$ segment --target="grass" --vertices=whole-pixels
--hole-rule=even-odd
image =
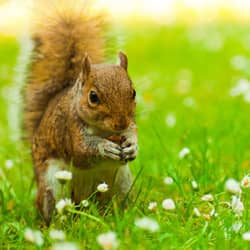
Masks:
[[[240,78],[250,79],[250,47],[249,26],[242,24],[211,24],[187,27],[182,25],[164,26],[135,23],[126,25],[118,32],[124,35],[124,48],[129,58],[129,70],[137,90],[138,113],[137,118],[139,132],[140,152],[136,161],[131,164],[131,168],[137,179],[135,185],[136,198],[125,211],[118,209],[115,202],[111,203],[114,213],[109,213],[104,217],[99,213],[94,203],[80,216],[69,215],[63,223],[57,215],[51,227],[64,230],[68,241],[77,243],[81,249],[99,249],[96,237],[102,232],[115,231],[120,242],[120,249],[250,249],[250,244],[242,239],[242,234],[250,229],[249,213],[250,209],[250,194],[248,189],[244,189],[241,197],[245,208],[242,217],[238,218],[224,202],[231,202],[231,195],[224,190],[225,181],[231,177],[239,181],[250,171],[250,139],[249,104],[240,97],[232,97],[228,93]],[[0,37],[0,145],[0,249],[47,249],[55,243],[49,236],[49,229],[42,227],[34,206],[36,186],[33,180],[33,172],[29,148],[22,144],[18,124],[21,115],[17,112],[21,102],[18,96],[18,85],[23,81],[16,69],[17,62],[20,66],[20,43],[10,38]],[[41,248],[24,240],[24,230],[28,227],[42,230],[44,243]],[[160,230],[154,233],[147,232],[135,226],[135,219],[145,217],[154,218],[160,225]],[[175,200],[176,209],[172,211],[165,211],[160,204],[167,198]],[[242,55],[246,58],[240,70],[232,66],[232,59],[237,55]],[[195,216],[193,210],[196,206],[202,214],[207,214],[214,208],[218,216]],[[181,159],[177,156],[184,146],[190,148],[190,154]],[[169,114],[176,119],[176,123],[172,128],[166,124],[166,118]],[[155,213],[148,210],[148,204],[152,201],[158,202],[158,208]],[[232,229],[232,224],[240,220],[243,226],[237,234]],[[209,192],[215,199],[211,202],[201,201],[201,197]],[[172,185],[163,184],[163,180],[167,175],[175,179]],[[194,180],[198,183],[199,189],[194,191],[190,182]],[[10,170],[5,166],[8,159],[14,163]]]

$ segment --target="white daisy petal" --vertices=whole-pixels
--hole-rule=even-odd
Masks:
[[[157,202],[150,202],[148,206],[148,209],[151,211],[156,211],[157,209]]]
[[[33,230],[29,228],[26,228],[24,231],[24,238],[28,241],[37,245],[38,246],[42,246],[44,241],[43,242],[43,237],[41,232],[38,230]]]
[[[190,149],[186,147],[182,149],[179,153],[179,158],[182,159],[188,155],[189,153],[190,155]]]
[[[231,88],[230,93],[230,94],[232,97],[243,96],[247,93],[249,92],[250,88],[250,82],[246,79],[241,79],[237,81],[234,87]]]
[[[6,169],[10,170],[11,169],[13,168],[14,164],[12,160],[9,159],[5,161],[5,165]]]
[[[214,199],[212,194],[206,194],[202,196],[201,199],[203,201],[213,201]]]
[[[103,248],[101,249],[108,250],[113,250],[118,248],[119,244],[119,239],[118,241],[116,233],[111,231],[111,232],[104,233],[97,236],[97,240],[98,244]]]
[[[234,69],[239,70],[240,70],[244,69],[247,65],[248,61],[247,63],[247,58],[243,55],[235,55],[235,56],[231,58],[231,65]]]
[[[158,222],[157,222],[154,220],[150,218],[146,217],[138,219],[135,220],[135,225],[139,228],[146,230],[150,232],[155,232],[159,230],[159,226]]]
[[[89,206],[89,201],[87,200],[82,200],[81,203],[82,206],[86,208],[87,207]]]
[[[166,125],[170,128],[171,128],[175,127],[176,123],[176,118],[174,114],[173,113],[169,113],[166,117],[165,119]]]
[[[230,178],[232,179],[228,179],[225,184],[225,190],[231,193],[236,194],[240,194],[241,192],[240,183],[234,179]]]
[[[164,179],[164,183],[167,185],[172,185],[174,182],[173,178],[169,177],[165,177]]]
[[[108,186],[105,182],[100,184],[97,186],[97,191],[102,192],[107,192],[108,190]]]
[[[233,212],[234,210],[235,215],[240,216],[242,216],[242,212],[244,211],[244,205],[240,199],[240,198],[234,195],[232,197],[231,205]]]
[[[244,188],[249,188],[250,186],[250,176],[249,175],[245,175],[241,181],[241,187]]]
[[[71,180],[72,178],[72,173],[68,171],[64,170],[60,171],[59,171],[55,173],[55,177],[61,184],[65,184],[66,182]]]
[[[75,243],[69,242],[59,242],[61,243],[57,243],[52,246],[52,250],[79,250],[79,248]]]
[[[196,190],[198,189],[198,184],[194,179],[191,183],[193,189]]]
[[[67,198],[63,199],[62,199],[56,204],[56,208],[59,214],[62,214],[64,211],[73,206],[73,204],[71,200]]]
[[[194,214],[198,217],[202,216],[201,215],[201,214],[198,208],[196,206],[193,210]]]
[[[210,216],[217,217],[218,215],[219,214],[215,211],[214,207],[210,212],[210,214],[209,212]]]
[[[165,199],[164,201],[163,199],[162,206],[165,210],[174,210],[176,207],[174,201],[171,199]]]
[[[242,239],[245,241],[250,241],[250,232],[246,232],[242,234]]]
[[[237,221],[239,222],[235,222],[232,226],[231,228],[233,232],[238,233],[242,227],[242,225],[243,225],[241,221]]]
[[[66,237],[64,232],[61,230],[51,229],[49,235],[51,239],[56,240],[65,240],[65,236]]]

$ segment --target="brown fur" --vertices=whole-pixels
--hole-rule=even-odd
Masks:
[[[105,43],[104,31],[105,25],[102,15],[90,15],[86,6],[80,6],[80,3],[87,4],[80,0],[78,8],[69,4],[59,10],[51,4],[41,8],[40,12],[35,9],[38,14],[35,18],[35,22],[32,33],[34,44],[33,58],[30,70],[28,76],[28,82],[26,86],[24,121],[25,121],[25,128],[29,138],[31,139],[34,132],[38,126],[44,113],[48,103],[54,96],[65,88],[75,83],[75,81],[80,71],[81,62],[86,52],[91,59],[92,63],[100,63],[104,61]],[[67,2],[65,1],[60,1],[60,5]]]
[[[50,171],[51,160],[60,160],[68,164],[73,162],[73,177],[71,191],[71,197],[75,202],[79,202],[93,193],[100,182],[106,182],[109,186],[110,192],[98,195],[100,202],[107,202],[114,193],[121,197],[127,193],[132,183],[132,177],[126,162],[135,158],[137,153],[137,137],[134,117],[135,111],[135,92],[127,72],[128,64],[126,54],[119,53],[120,65],[114,65],[100,64],[104,57],[104,41],[101,23],[98,17],[91,18],[84,12],[79,13],[68,9],[59,15],[56,11],[53,18],[48,21],[43,19],[45,24],[40,26],[36,26],[34,55],[30,70],[30,75],[25,94],[25,127],[32,145],[32,153],[36,178],[38,183],[38,190],[36,203],[47,224],[50,223],[56,199],[54,188],[47,175]],[[93,91],[98,97],[98,102],[93,102],[90,97]]]

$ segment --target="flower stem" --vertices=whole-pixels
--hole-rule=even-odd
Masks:
[[[109,226],[104,222],[98,218],[85,212],[81,211],[73,210],[74,209],[69,209],[68,211],[74,214],[76,214],[84,216],[92,220],[97,222],[107,228],[109,228]]]
[[[61,196],[64,200],[65,197],[64,186],[64,184],[61,184]]]

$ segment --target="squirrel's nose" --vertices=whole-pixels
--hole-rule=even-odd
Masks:
[[[127,120],[125,117],[120,117],[120,118],[114,125],[114,129],[117,130],[124,130],[128,128],[129,124],[128,118]]]

